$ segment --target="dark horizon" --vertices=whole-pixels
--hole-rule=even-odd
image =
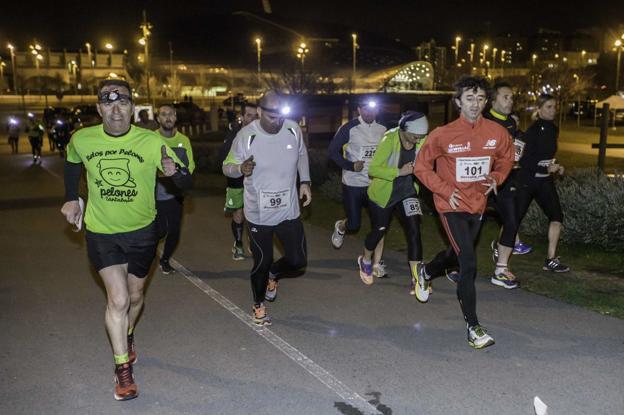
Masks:
[[[614,28],[624,23],[624,7],[622,2],[607,1],[601,10],[592,3],[571,6],[569,2],[558,1],[544,2],[504,3],[489,0],[479,2],[477,7],[466,2],[452,1],[434,3],[419,7],[412,1],[388,0],[382,3],[316,1],[295,6],[291,2],[271,0],[272,14],[264,13],[261,0],[215,1],[195,1],[175,3],[163,1],[138,1],[129,6],[123,2],[115,0],[106,3],[111,11],[106,18],[104,10],[84,1],[66,1],[61,5],[48,2],[39,4],[33,8],[26,8],[16,3],[5,4],[0,20],[0,36],[2,55],[7,54],[5,42],[13,42],[22,51],[35,38],[46,46],[56,50],[84,48],[84,43],[89,42],[101,50],[106,42],[114,43],[116,50],[138,50],[139,27],[143,8],[147,10],[149,20],[154,26],[154,55],[168,56],[168,41],[172,41],[176,50],[201,56],[206,49],[220,50],[223,36],[235,37],[238,29],[229,27],[230,32],[224,33],[218,22],[230,20],[235,11],[245,11],[288,27],[310,37],[335,36],[336,31],[348,38],[351,32],[365,32],[378,35],[410,47],[434,38],[440,45],[451,45],[458,34],[464,37],[489,36],[505,33],[527,36],[542,28],[559,31],[566,36],[584,28],[595,27]],[[217,46],[206,44],[206,39],[214,39]],[[235,51],[221,51],[225,53],[238,53]],[[248,28],[241,27],[241,34]],[[454,13],[445,17],[449,10]]]

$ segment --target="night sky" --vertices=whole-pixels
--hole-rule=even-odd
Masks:
[[[316,23],[329,24],[329,27],[341,27],[346,37],[350,31],[364,31],[380,34],[390,39],[399,39],[409,47],[434,37],[442,44],[451,44],[457,32],[463,36],[506,32],[529,34],[542,27],[569,33],[580,28],[592,26],[614,27],[624,23],[624,0],[595,2],[585,0],[579,5],[571,6],[572,1],[445,1],[435,0],[430,2],[386,0],[378,1],[286,1],[270,0],[273,13],[269,15],[264,13],[261,0],[247,1],[95,1],[31,2],[32,8],[24,7],[20,1],[3,1],[0,17],[0,43],[13,42],[22,50],[34,38],[53,49],[78,49],[87,41],[101,46],[108,40],[119,49],[136,48],[142,9],[148,9],[148,18],[154,25],[156,54],[167,56],[167,40],[171,40],[186,56],[201,48],[220,48],[221,41],[214,45],[206,44],[205,39],[210,37],[211,31],[228,32],[227,36],[236,36],[237,29],[230,26],[233,11],[247,11],[279,22],[311,36],[325,36],[325,26]],[[343,33],[332,31],[331,36]],[[3,46],[1,54],[7,54]]]

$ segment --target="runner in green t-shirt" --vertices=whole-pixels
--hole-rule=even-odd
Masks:
[[[82,164],[87,172],[88,202],[85,217],[87,249],[89,257],[101,277],[107,291],[107,306],[105,314],[106,328],[110,338],[115,360],[115,400],[133,399],[139,395],[133,376],[132,364],[136,362],[133,337],[135,324],[143,305],[143,290],[148,272],[155,255],[158,237],[155,221],[156,212],[154,192],[157,172],[161,171],[165,176],[180,177],[185,172],[179,172],[176,163],[180,161],[157,134],[130,125],[134,107],[130,85],[125,81],[114,79],[103,81],[99,87],[97,108],[103,120],[103,124],[80,130],[74,134],[69,144],[65,169],[65,181],[66,201],[61,210],[68,222],[80,228],[82,224],[82,213],[78,193]]]
[[[159,264],[164,275],[176,271],[170,264],[169,260],[178,243],[180,237],[184,198],[183,190],[193,185],[190,179],[183,188],[168,177],[163,177],[158,180],[156,195],[157,219],[160,238],[165,237],[163,249]],[[175,108],[170,104],[164,104],[159,109],[157,118],[160,128],[156,131],[159,135],[176,154],[180,158],[191,175],[195,168],[195,163],[193,157],[193,152],[189,138],[180,132],[176,127],[177,118]],[[189,173],[188,178],[192,178]]]

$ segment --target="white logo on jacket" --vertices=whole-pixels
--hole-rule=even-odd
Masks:
[[[471,145],[469,141],[465,144],[452,144],[452,143],[448,145],[448,153],[455,153],[470,152],[471,150]]]
[[[493,139],[489,139],[486,144],[483,148],[484,149],[495,149],[496,147],[497,140],[495,138]]]

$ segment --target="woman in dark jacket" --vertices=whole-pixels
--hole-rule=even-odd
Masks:
[[[516,198],[518,217],[521,222],[534,198],[549,220],[548,241],[548,253],[542,270],[557,272],[568,272],[569,268],[561,263],[559,258],[555,254],[562,227],[563,217],[561,206],[554,182],[553,175],[557,174],[562,175],[564,171],[564,167],[557,163],[555,156],[557,149],[558,128],[554,123],[556,112],[556,100],[552,95],[543,94],[538,97],[536,118],[534,122],[527,130],[523,138],[525,144],[523,154],[519,162],[521,167],[518,177],[518,185]]]

